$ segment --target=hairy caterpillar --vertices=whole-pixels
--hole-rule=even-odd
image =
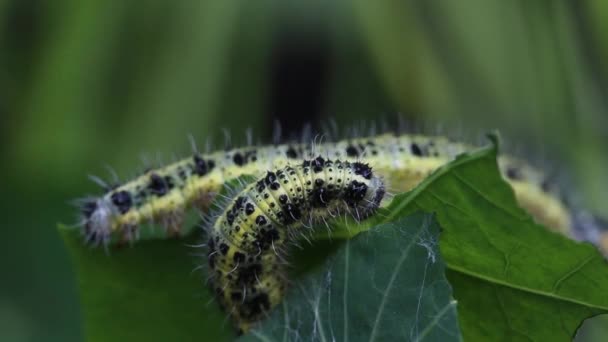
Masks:
[[[83,199],[81,206],[83,230],[87,240],[96,243],[107,243],[113,235],[132,241],[141,223],[149,221],[159,222],[171,233],[178,233],[186,210],[192,205],[205,211],[214,197],[226,180],[246,174],[261,175],[267,170],[285,167],[290,161],[300,161],[318,155],[335,160],[352,161],[362,160],[374,166],[375,172],[383,178],[392,191],[405,191],[410,189],[437,168],[462,153],[472,149],[471,145],[451,141],[444,137],[409,135],[384,134],[376,136],[356,138],[317,144],[312,146],[308,143],[295,143],[256,147],[252,146],[202,154],[196,153],[190,157],[160,168],[151,170],[121,185],[112,187],[101,197]],[[521,205],[526,208],[541,222],[555,230],[569,234],[572,225],[570,213],[560,200],[555,190],[540,172],[515,159],[503,156],[499,160],[501,171],[512,186]]]
[[[384,184],[367,164],[326,159],[319,157],[269,172],[264,177],[246,187],[221,215],[210,229],[208,260],[211,272],[212,285],[220,302],[233,318],[241,332],[246,332],[251,325],[265,317],[269,311],[281,301],[287,284],[285,270],[286,244],[300,234],[307,222],[311,228],[313,223],[350,212],[356,219],[365,218],[378,207],[385,193]]]

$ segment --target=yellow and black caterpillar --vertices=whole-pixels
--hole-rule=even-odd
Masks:
[[[251,184],[235,198],[209,230],[208,253],[207,257],[211,274],[211,283],[219,301],[242,332],[247,331],[251,325],[265,317],[271,309],[282,301],[287,284],[285,268],[288,243],[303,233],[303,227],[312,227],[315,223],[348,213],[359,220],[368,216],[378,207],[385,193],[384,184],[369,165],[359,162],[334,161],[320,157],[269,172],[256,182]]]
[[[375,172],[385,180],[388,189],[394,192],[408,191],[437,168],[464,152],[471,150],[473,146],[451,141],[444,137],[409,135],[384,134],[377,136],[356,138],[318,144],[300,143],[274,145],[257,147],[252,146],[202,154],[196,153],[192,156],[160,168],[151,170],[121,185],[111,187],[100,197],[83,199],[81,206],[83,231],[87,241],[95,243],[106,243],[114,236],[119,236],[123,239],[133,240],[141,224],[145,222],[158,222],[171,233],[179,233],[186,210],[192,206],[206,211],[211,201],[227,180],[246,174],[260,176],[268,170],[282,168],[293,162],[298,162],[320,155],[327,159],[353,162],[363,161],[373,166]],[[547,181],[542,173],[515,159],[504,156],[498,159],[504,177],[513,187],[521,205],[526,208],[541,222],[551,228],[566,234],[572,230],[572,220],[569,212],[560,200],[555,188]]]

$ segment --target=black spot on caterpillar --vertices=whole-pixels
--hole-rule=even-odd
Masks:
[[[288,243],[303,233],[303,226],[311,227],[315,223],[348,213],[359,220],[371,215],[378,207],[385,193],[384,183],[367,164],[327,159],[317,157],[297,165],[289,166],[269,172],[257,182],[253,182],[232,201],[209,230],[209,235],[207,260],[210,268],[212,286],[221,304],[230,314],[239,329],[245,331],[268,314],[281,300],[288,285],[285,269]],[[260,187],[259,182],[269,186]]]

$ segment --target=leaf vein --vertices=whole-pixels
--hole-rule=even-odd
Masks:
[[[400,270],[402,265],[409,255],[409,251],[423,231],[423,227],[421,226],[416,234],[408,244],[406,248],[403,251],[391,274],[391,277],[388,284],[384,291],[380,305],[377,313],[369,340],[370,342],[374,341],[380,323],[380,319],[383,313],[389,294],[392,289],[393,285]]]
[[[595,254],[592,254],[575,267],[560,278],[555,282],[553,287],[552,288],[552,292],[557,294],[557,292],[562,283],[573,275],[580,270],[585,266],[591,261],[595,259]]]
[[[489,276],[482,275],[473,271],[468,270],[453,264],[446,262],[447,267],[452,270],[460,273],[492,283],[516,290],[526,292],[537,295],[567,302],[573,304],[604,311],[608,311],[608,306],[597,305],[573,298],[560,296],[551,292],[545,292],[524,286],[506,282],[500,279]]]

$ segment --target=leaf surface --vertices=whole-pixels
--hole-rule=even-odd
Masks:
[[[409,193],[397,195],[392,202],[369,226],[382,222],[389,222],[417,211],[434,212],[443,230],[440,239],[440,251],[447,265],[448,279],[453,287],[458,306],[460,326],[465,340],[498,340],[571,341],[583,319],[608,311],[608,267],[602,255],[590,244],[576,242],[549,230],[533,221],[531,216],[518,206],[512,188],[501,178],[496,161],[496,143],[492,146],[462,156],[438,170]],[[348,230],[343,228],[332,237],[346,237],[365,227]]]
[[[298,280],[294,285],[285,301],[261,327],[241,339],[243,341],[423,341],[460,341],[460,335],[457,319],[456,302],[452,299],[450,286],[445,278],[443,261],[438,252],[438,240],[439,228],[432,215],[420,213],[391,223],[379,225],[343,243],[337,251],[325,264]]]
[[[199,341],[207,339],[218,341],[227,341],[234,338],[230,323],[214,301],[199,272],[192,272],[196,267],[193,248],[186,246],[187,243],[194,243],[194,239],[142,240],[132,247],[112,248],[107,252],[102,248],[91,248],[83,245],[82,237],[72,229],[60,227],[60,232],[70,252],[77,274],[84,317],[86,341]]]

